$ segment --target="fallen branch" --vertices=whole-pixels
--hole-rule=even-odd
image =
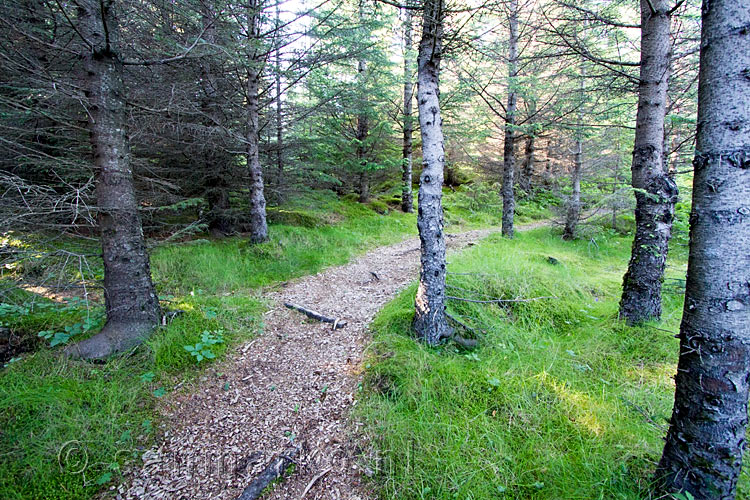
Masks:
[[[446,272],[447,275],[466,276],[479,276],[496,277],[500,277],[500,275],[498,274],[493,274],[474,272],[451,272],[450,271]]]
[[[304,314],[309,317],[318,321],[332,324],[334,329],[339,328],[344,328],[347,324],[347,322],[342,320],[339,318],[331,318],[323,315],[317,312],[295,304],[285,302],[284,306],[290,309],[295,310]]]
[[[546,299],[559,299],[555,296],[545,296],[522,299],[502,299],[482,300],[470,299],[461,297],[451,296],[446,296],[447,299],[455,300],[459,301],[475,303],[522,303],[529,302]]]
[[[331,468],[328,468],[323,471],[317,475],[310,481],[300,497],[300,500],[304,499],[304,498],[309,491],[316,482],[325,475],[330,472]]]
[[[237,500],[255,500],[260,497],[261,493],[274,481],[279,478],[294,461],[294,458],[300,450],[296,447],[289,447],[281,454],[269,463],[259,476],[254,479],[244,490]]]

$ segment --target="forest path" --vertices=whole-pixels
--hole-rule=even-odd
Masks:
[[[351,435],[349,413],[357,397],[366,347],[371,341],[368,326],[378,311],[419,275],[419,239],[411,238],[397,244],[375,249],[345,265],[285,283],[280,289],[264,294],[273,306],[264,316],[264,330],[258,337],[238,348],[189,391],[172,395],[163,409],[168,431],[143,456],[143,466],[129,473],[129,486],[120,486],[118,498],[193,500],[204,499],[235,499],[271,460],[290,446],[290,438],[303,449],[296,459],[296,470],[263,499],[300,499],[310,483],[321,474],[303,497],[307,499],[370,499],[357,463],[358,448]],[[285,300],[349,322],[345,328],[333,330],[329,324],[310,321],[300,313],[284,308]],[[448,249],[454,251],[500,230],[492,228],[446,235]],[[533,229],[547,223],[540,222],[517,227],[521,230]]]

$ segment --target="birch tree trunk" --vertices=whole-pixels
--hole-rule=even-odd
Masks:
[[[518,0],[509,0],[509,28],[510,32],[509,39],[508,68],[508,94],[506,110],[504,141],[503,179],[502,190],[503,207],[502,220],[502,235],[512,238],[514,234],[514,212],[515,208],[514,185],[515,156],[514,147],[515,128],[517,100],[516,87],[518,56]]]
[[[107,318],[104,328],[95,336],[66,348],[66,354],[89,359],[102,358],[125,351],[142,342],[160,321],[160,307],[151,279],[150,267],[134,190],[126,125],[125,104],[125,90],[122,77],[122,66],[118,53],[119,30],[114,1],[83,0],[78,3],[77,29],[87,42],[81,57],[84,68],[84,86],[88,102],[89,128],[96,178],[96,193],[104,270],[105,305]]]
[[[418,88],[417,95],[422,144],[423,165],[418,196],[418,213],[417,222],[421,245],[421,262],[419,283],[415,299],[415,314],[413,326],[418,337],[431,345],[435,345],[444,337],[450,336],[452,329],[448,324],[445,312],[446,249],[444,232],[442,202],[443,173],[445,158],[439,99],[439,71],[442,53],[443,20],[444,12],[443,0],[424,0],[423,32],[418,55]]]
[[[675,183],[665,172],[663,166],[664,125],[670,52],[670,23],[668,0],[641,0],[641,59],[639,93],[634,150],[632,164],[632,185],[635,191],[636,203],[636,229],[629,266],[623,280],[623,290],[619,313],[630,325],[653,319],[659,319],[661,315],[661,288],[678,190]]]
[[[403,212],[408,213],[413,212],[412,174],[412,136],[413,132],[412,117],[413,86],[410,54],[412,47],[412,14],[410,9],[405,9],[404,30],[404,63],[403,82],[404,86],[403,91],[403,140],[402,163],[402,189],[401,208]]]
[[[263,56],[259,55],[262,51],[257,45],[259,43],[260,19],[262,7],[262,0],[248,0],[247,13],[249,51],[251,56],[246,72],[247,81],[246,86],[246,157],[250,180],[249,185],[250,192],[249,197],[250,239],[253,244],[268,240],[268,231],[266,217],[266,202],[264,192],[264,183],[262,169],[259,158],[259,141],[258,90],[261,70],[264,60]]]
[[[750,79],[746,76],[750,63],[750,2],[732,0],[703,0],[698,119],[690,237],[690,250],[683,317],[680,332],[680,356],[677,369],[675,401],[665,446],[656,476],[663,492],[688,491],[697,499],[734,500],[746,442],[748,375],[750,371]]]

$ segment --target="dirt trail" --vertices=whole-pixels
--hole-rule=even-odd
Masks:
[[[263,498],[274,499],[299,499],[312,480],[321,473],[328,471],[313,484],[304,499],[367,499],[372,497],[363,485],[363,477],[358,465],[356,444],[350,438],[348,414],[358,395],[361,365],[365,349],[370,340],[368,326],[378,310],[417,277],[419,265],[419,240],[412,238],[395,245],[378,248],[341,267],[329,268],[316,275],[300,278],[267,295],[273,306],[264,316],[264,331],[260,336],[239,348],[212,372],[224,375],[208,375],[187,394],[174,394],[164,410],[168,430],[157,445],[144,454],[141,469],[129,472],[128,486],[120,486],[117,498],[140,499],[235,499],[270,460],[289,446],[290,440],[303,446],[295,472]],[[331,325],[308,321],[302,314],[284,308],[283,301],[300,304],[330,316],[348,320],[348,326],[332,331]],[[486,229],[448,235],[448,249],[459,249],[496,231]],[[529,230],[544,224],[537,223],[520,228]]]

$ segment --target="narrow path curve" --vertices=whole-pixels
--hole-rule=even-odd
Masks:
[[[376,249],[343,266],[326,269],[318,274],[294,280],[267,295],[273,306],[264,316],[264,332],[255,339],[240,347],[213,371],[221,376],[206,377],[188,394],[173,394],[164,410],[168,430],[157,445],[145,453],[140,470],[132,470],[116,497],[131,499],[235,499],[272,458],[290,445],[290,438],[303,446],[294,473],[263,498],[272,499],[299,499],[312,480],[322,472],[331,469],[317,480],[305,495],[305,499],[371,499],[357,465],[357,444],[350,439],[349,412],[356,399],[364,351],[370,340],[368,326],[377,312],[401,290],[417,277],[419,265],[419,240],[411,238],[398,244]],[[308,321],[303,315],[285,308],[284,301],[300,304],[332,317],[347,319],[346,328],[332,330],[331,325]],[[449,250],[456,250],[499,230],[483,229],[448,235],[447,243]],[[542,226],[543,222],[522,226],[522,230]]]

